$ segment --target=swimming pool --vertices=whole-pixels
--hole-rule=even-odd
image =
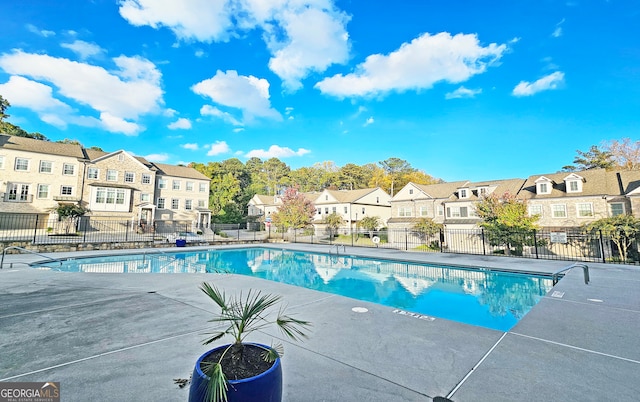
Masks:
[[[552,279],[547,276],[514,273],[462,267],[442,266],[391,260],[380,260],[344,255],[334,255],[267,248],[242,248],[244,249],[206,250],[189,252],[155,253],[71,259],[62,261],[62,265],[49,262],[35,265],[38,267],[73,272],[118,273],[155,273],[226,272],[257,277],[380,304],[395,308],[397,313],[410,314],[426,319],[441,318],[508,332],[552,287]]]

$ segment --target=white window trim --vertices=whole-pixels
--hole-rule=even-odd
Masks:
[[[134,183],[135,181],[135,172],[125,172],[124,177],[124,182],[127,183]],[[127,176],[129,175],[131,176],[131,180],[127,180]]]
[[[566,204],[551,204],[551,217],[554,219],[566,219],[568,216],[567,212],[567,208]],[[554,208],[555,206],[559,206],[563,207],[564,212],[564,216],[556,216],[555,212],[556,212]]]
[[[88,167],[87,172],[87,179],[93,180],[97,180],[99,179],[100,169],[95,167]],[[90,174],[91,170],[95,170],[96,176],[95,178],[91,177]]]
[[[579,218],[593,218],[595,215],[593,204],[594,203],[588,202],[584,202],[582,203],[576,203],[576,216]],[[591,214],[589,215],[580,215],[580,210],[579,206],[582,205],[589,205]]]
[[[465,199],[469,198],[469,189],[465,188],[463,189],[459,189],[459,198],[461,199]]]
[[[114,182],[118,181],[118,171],[113,169],[108,169],[105,177],[106,181]],[[110,179],[109,177],[109,173],[111,172],[115,172],[115,177],[114,179]]]
[[[65,176],[75,176],[76,172],[76,166],[75,164],[67,163],[63,163],[62,170],[62,174]],[[71,173],[66,173],[67,167],[71,167]]]
[[[50,194],[50,184],[38,184],[36,190],[36,198],[39,199],[48,199]],[[43,197],[40,196],[41,191],[40,191],[42,187],[46,187],[46,193],[47,195]]]
[[[39,164],[38,172],[44,174],[53,174],[53,169],[54,169],[52,161],[41,160]],[[50,170],[48,171],[42,171],[43,163],[49,163],[50,165]]]
[[[14,163],[14,169],[15,171],[24,172],[29,172],[31,166],[30,159],[18,157],[16,157]],[[26,169],[17,169],[19,159],[21,161],[26,161]]]

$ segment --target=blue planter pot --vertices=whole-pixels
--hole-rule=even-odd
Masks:
[[[232,380],[228,381],[228,385],[227,396],[228,402],[280,402],[282,399],[282,371],[279,357],[270,369],[256,376],[240,380]],[[202,361],[210,354],[220,349],[228,347],[228,345],[224,345],[211,350],[200,356],[196,363],[192,376],[189,397],[189,402],[198,402],[205,401],[205,396],[207,384],[209,377],[204,374],[200,367]],[[269,346],[255,344],[265,348]]]

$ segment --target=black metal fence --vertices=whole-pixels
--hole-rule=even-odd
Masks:
[[[191,221],[156,221],[151,225],[140,224],[132,220],[114,220],[98,219],[87,216],[61,220],[50,219],[42,215],[16,215],[0,215],[0,242],[28,242],[35,245],[74,243],[111,243],[134,242],[157,242],[174,243],[178,240],[185,240],[192,243],[210,243],[223,240],[258,240],[266,238],[266,232],[261,232],[246,233],[246,224],[212,224],[207,227]]]
[[[49,219],[43,215],[26,215],[0,215],[0,242],[26,242],[36,245],[75,243],[102,243],[147,242],[175,244],[183,240],[188,243],[213,243],[217,242],[270,240],[303,243],[386,248],[417,252],[435,252],[517,257],[541,259],[630,264],[640,265],[639,239],[607,236],[600,233],[589,233],[573,228],[524,232],[493,233],[481,229],[459,230],[444,229],[432,234],[419,233],[410,229],[402,229],[374,231],[341,229],[336,230],[307,228],[284,230],[271,225],[266,227],[255,224],[212,224],[208,227],[198,226],[198,222],[184,221],[157,221],[152,225],[139,225],[134,220],[107,220],[86,216],[59,221]]]
[[[639,239],[607,236],[600,233],[591,233],[572,228],[564,230],[539,230],[523,232],[494,233],[479,229],[444,229],[429,235],[406,229],[371,231],[362,230],[354,231],[339,229],[335,231],[306,229],[280,231],[272,229],[267,236],[271,239],[282,239],[289,242],[386,248],[420,252],[436,252],[515,257],[541,259],[633,264],[640,266]]]

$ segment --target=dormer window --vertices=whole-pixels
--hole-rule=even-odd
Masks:
[[[543,176],[544,177],[541,177],[535,181],[536,187],[536,194],[551,194],[552,186],[552,181],[549,179]]]
[[[468,190],[466,189],[460,189],[459,192],[459,198],[464,199],[468,198]]]
[[[413,189],[409,189],[409,194],[413,194]]]
[[[565,183],[567,193],[577,193],[582,192],[582,185],[584,181],[583,177],[580,176],[574,173],[572,173],[563,179]]]

